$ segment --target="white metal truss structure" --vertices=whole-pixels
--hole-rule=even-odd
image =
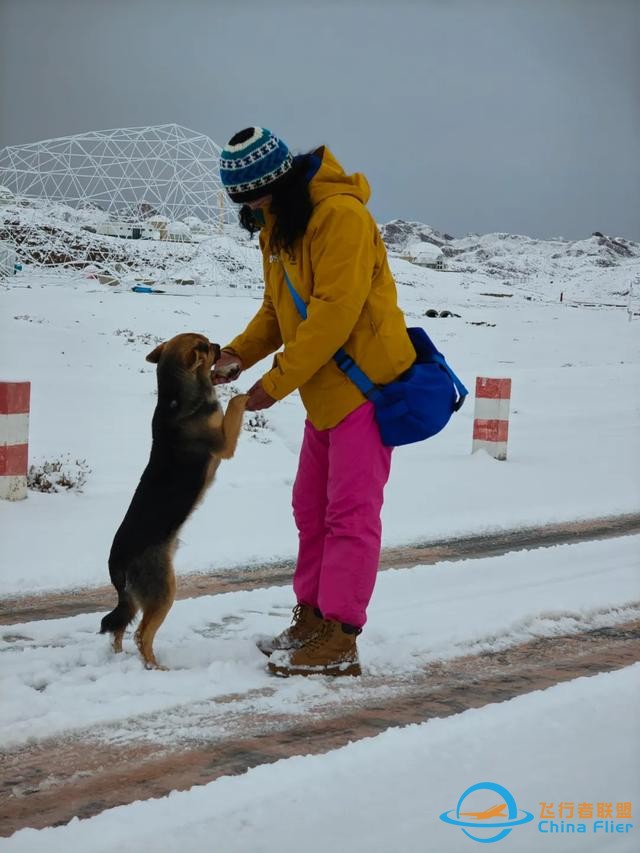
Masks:
[[[202,235],[220,233],[221,226],[237,219],[235,210],[228,200],[219,179],[218,164],[220,149],[209,137],[175,124],[96,131],[19,146],[8,146],[0,151],[0,186],[3,190],[0,206],[0,238],[12,240],[21,258],[29,263],[77,265],[109,260],[111,246],[115,260],[124,260],[124,238],[148,237],[152,232],[163,239],[189,242],[189,228]]]
[[[160,214],[176,221],[194,215],[208,222],[218,222],[221,211],[221,184],[218,174],[219,147],[208,137],[175,124],[96,131],[19,146],[8,146],[0,152],[0,185],[6,186],[17,195],[58,201],[74,206],[90,203],[116,217],[133,210],[136,205],[149,205]]]

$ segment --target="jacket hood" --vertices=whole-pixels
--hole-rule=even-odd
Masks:
[[[371,193],[369,184],[363,173],[356,173],[348,176],[341,165],[325,145],[313,152],[320,161],[320,165],[310,180],[309,186],[311,198],[314,205],[331,196],[338,195],[351,195],[364,204],[368,203]]]
[[[316,205],[327,198],[338,195],[351,195],[363,204],[367,204],[371,194],[369,183],[363,173],[346,174],[343,168],[331,152],[325,145],[314,151],[312,155],[315,159],[310,171],[309,188],[312,204]],[[266,208],[254,212],[254,217],[258,226],[268,232],[272,229],[276,217]]]

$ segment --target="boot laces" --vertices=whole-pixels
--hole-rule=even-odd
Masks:
[[[316,632],[306,641],[306,647],[315,649],[322,645],[328,637],[334,627],[330,621],[323,621]]]
[[[303,621],[304,615],[304,606],[301,604],[297,604],[293,609],[293,626],[297,626]]]

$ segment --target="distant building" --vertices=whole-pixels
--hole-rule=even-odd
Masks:
[[[184,222],[176,221],[170,221],[167,217],[159,216],[155,216],[149,220],[149,225],[158,231],[160,239],[164,241],[183,242],[191,242],[191,230]]]
[[[429,242],[420,241],[409,245],[402,256],[406,260],[418,265],[434,269],[441,270],[445,269],[444,259],[444,255],[439,247]]]
[[[14,194],[10,189],[5,186],[0,186],[0,206],[11,204],[15,202],[15,198]]]
[[[156,240],[160,238],[160,234],[157,229],[150,227],[148,223],[134,223],[119,221],[106,221],[101,223],[97,223],[94,227],[97,234],[128,239],[147,239]]]
[[[172,221],[167,217],[157,214],[144,220],[132,221],[122,220],[109,220],[93,224],[90,228],[86,229],[98,234],[128,239],[158,240],[180,242],[191,242],[191,231],[185,223],[177,221]]]

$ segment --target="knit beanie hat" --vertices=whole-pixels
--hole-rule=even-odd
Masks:
[[[240,203],[254,200],[272,192],[276,185],[289,171],[293,164],[293,157],[285,143],[268,130],[260,127],[249,127],[234,135],[220,154],[220,174],[221,180],[231,200]]]

